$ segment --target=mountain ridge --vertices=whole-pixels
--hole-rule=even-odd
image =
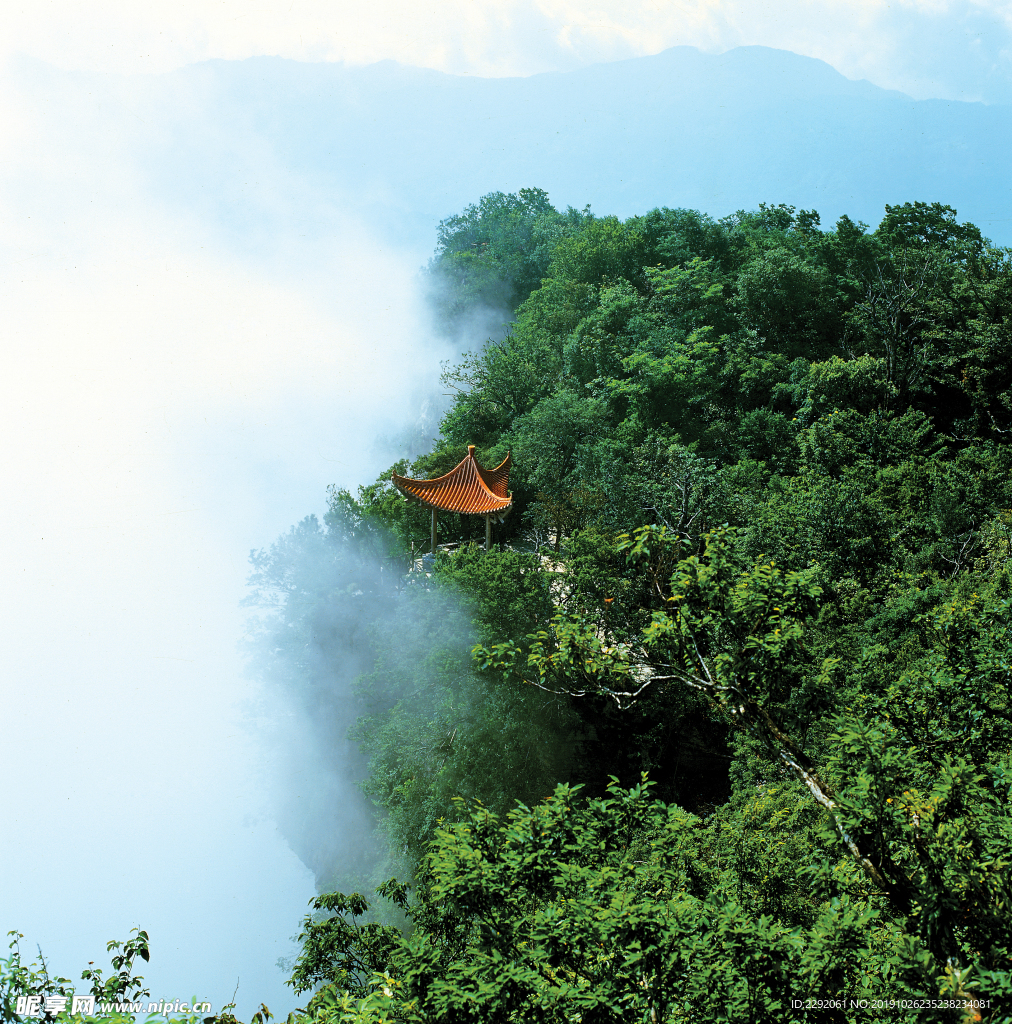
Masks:
[[[654,206],[688,206],[719,216],[766,201],[819,209],[828,223],[844,213],[876,224],[885,204],[917,199],[950,203],[992,235],[1001,224],[1002,167],[1009,163],[1012,109],[962,101],[920,100],[866,82],[848,79],[821,60],[763,47],[740,47],[716,56],[679,46],[656,55],[519,78],[458,76],[387,62],[357,68],[305,66],[259,57],[218,72],[239,82],[246,97],[271,84],[305,96],[300,112],[322,130],[299,143],[295,116],[274,134],[280,149],[310,157],[328,147],[336,166],[370,171],[354,176],[355,188],[378,188],[406,210],[425,211],[430,224],[493,190],[510,191],[533,184],[546,189],[555,202],[626,216]]]
[[[75,77],[75,91],[92,90],[95,119],[113,116],[117,104],[134,140],[137,160],[155,193],[193,213],[222,220],[228,231],[249,234],[281,204],[300,232],[315,230],[311,205],[353,208],[393,240],[431,250],[436,223],[490,192],[538,186],[556,203],[626,217],[659,206],[696,208],[717,217],[771,202],[818,210],[827,225],[844,213],[875,226],[887,205],[917,200],[948,203],[1000,244],[1012,244],[1006,168],[1012,161],[1012,108],[965,101],[921,100],[844,76],[821,60],[763,47],[739,47],[714,56],[689,47],[674,47],[659,54],[520,78],[482,78],[449,74],[386,61],[361,66],[303,63],[276,57],[207,61],[141,81]],[[270,199],[252,195],[250,183],[272,175]],[[309,184],[314,197],[309,205],[302,190]]]

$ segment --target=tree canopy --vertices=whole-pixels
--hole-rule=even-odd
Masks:
[[[428,514],[393,491],[387,471],[355,493],[332,489],[326,521],[309,520],[254,558],[254,672],[312,710],[315,750],[354,744],[359,784],[376,807],[380,853],[355,864],[293,818],[285,827],[316,871],[321,893],[305,922],[292,987],[310,997],[304,1017],[327,1022],[1012,1020],[1012,447],[1012,259],[948,206],[920,201],[889,206],[875,231],[845,216],[825,230],[816,212],[769,204],[717,220],[693,210],[657,209],[626,219],[553,208],[542,189],[490,194],[439,225],[437,251],[427,270],[436,322],[471,348],[442,378],[454,398],[431,450],[395,471],[430,477],[448,471],[472,444],[487,465],[513,453],[512,510],[487,554],[474,547],[469,520],[443,517],[441,551],[428,552]]]
[[[398,631],[400,660],[375,647],[357,681],[363,711],[353,732],[369,760],[362,784],[375,801],[397,879],[371,878],[377,897],[323,893],[305,923],[292,985],[313,995],[306,1013],[337,1021],[661,1021],[1012,1020],[1012,487],[1010,483],[1012,276],[1010,257],[944,204],[889,205],[876,231],[846,217],[824,230],[817,213],[774,204],[715,220],[696,211],[659,209],[626,220],[553,209],[541,189],[493,194],[442,222],[429,276],[444,329],[459,332],[475,309],[496,306],[511,323],[444,371],[453,399],[431,451],[396,470],[422,476],[446,472],[472,443],[490,465],[513,452],[513,509],[487,555],[472,545],[466,519],[443,524],[450,548],[426,555],[426,514],[399,499],[382,477],[356,494],[335,491],[322,541],[338,551],[379,543],[400,587],[384,628]],[[257,555],[258,572],[277,571],[281,552]]]

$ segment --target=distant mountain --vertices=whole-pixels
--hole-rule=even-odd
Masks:
[[[364,67],[300,63],[274,58],[207,62],[149,80],[131,101],[143,121],[146,106],[169,103],[176,112],[159,132],[151,132],[145,159],[150,172],[187,206],[227,193],[230,215],[238,225],[255,212],[247,207],[250,177],[269,178],[271,166],[314,186],[315,194],[364,209],[407,240],[431,246],[434,223],[488,192],[534,185],[546,189],[557,206],[590,204],[596,213],[626,216],[660,205],[697,208],[719,216],[766,201],[818,209],[826,226],[843,213],[876,225],[886,204],[918,200],[947,202],[1000,243],[1012,244],[1009,215],[1012,108],[936,100],[922,101],[846,78],[821,61],[763,47],[742,47],[715,57],[680,46],[652,56],[525,78],[485,79],[456,76],[386,62]]]

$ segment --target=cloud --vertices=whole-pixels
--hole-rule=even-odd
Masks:
[[[1008,102],[1012,99],[1012,9],[998,0],[795,0],[787,5],[760,0],[602,0],[440,0],[426,4],[387,0],[362,5],[330,0],[220,0],[214,3],[164,2],[140,5],[118,0],[101,0],[83,6],[64,0],[24,5],[10,12],[6,28],[9,49],[28,53],[64,68],[121,71],[162,71],[209,58],[237,59],[266,53],[306,61],[347,61],[359,64],[388,59],[455,73],[489,76],[522,75],[653,53],[674,45],[691,45],[713,53],[741,45],[765,45],[823,59],[849,77],[863,79],[916,96]]]
[[[197,92],[166,96],[145,78],[52,77],[46,69],[12,61],[0,95],[0,278],[6,341],[0,387],[1,467],[9,500],[0,519],[5,541],[0,619],[16,642],[5,648],[5,751],[24,782],[25,796],[0,830],[1,859],[18,884],[4,895],[9,927],[20,926],[71,971],[138,921],[152,932],[155,954],[150,980],[224,1001],[242,969],[241,1002],[285,996],[271,965],[309,897],[311,880],[268,822],[259,786],[277,767],[244,736],[235,707],[248,693],[235,650],[246,555],[322,504],[326,483],[355,484],[376,472],[372,438],[395,433],[413,418],[445,352],[427,336],[413,278],[426,253],[396,249],[361,216],[363,197],[334,196],[277,162],[252,125],[238,122],[208,145],[190,143],[219,128],[204,120]],[[162,71],[209,58],[239,59],[255,54],[362,63],[388,58],[463,74],[522,75],[692,45],[714,52],[745,44],[776,46],[823,58],[847,74],[921,95],[1008,98],[1009,14],[999,4],[840,2],[765,4],[627,2],[587,4],[573,0],[348,4],[310,0],[137,3],[57,1],[7,6],[4,45],[66,69],[124,73]],[[175,164],[151,165],[151,153],[220,160],[174,195]]]
[[[1,470],[5,484],[0,620],[4,625],[4,750],[20,792],[0,825],[0,860],[5,864],[4,928],[19,927],[61,973],[75,972],[137,923],[152,935],[153,962],[145,974],[155,997],[202,995],[221,1007],[241,974],[240,1015],[248,1015],[259,1000],[293,1004],[274,961],[285,954],[312,890],[312,878],[273,826],[266,795],[278,776],[278,754],[255,745],[243,727],[241,706],[251,695],[238,652],[247,554],[324,504],[327,483],[353,485],[377,472],[373,438],[411,424],[421,405],[417,382],[435,383],[443,350],[427,336],[414,278],[423,255],[385,243],[351,205],[337,211],[305,181],[270,164],[242,126],[218,139],[232,170],[223,183],[208,177],[194,210],[164,194],[164,183],[144,165],[150,139],[164,136],[177,112],[149,103],[142,110],[90,81],[29,68],[5,78],[0,206],[0,279],[5,341],[0,390]],[[230,189],[237,180],[252,183],[243,209],[259,230],[235,231]],[[199,132],[199,111],[186,122]]]

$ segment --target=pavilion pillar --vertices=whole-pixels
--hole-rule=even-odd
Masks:
[[[470,544],[472,535],[471,520],[475,517],[485,517],[485,551],[491,551],[493,539],[493,518],[502,524],[504,515],[513,506],[508,491],[509,472],[512,460],[510,454],[494,469],[484,470],[475,460],[474,447],[469,445],[467,456],[450,472],[428,479],[412,479],[393,473],[391,479],[393,486],[408,498],[419,502],[430,509],[430,552],[435,553],[439,544],[438,525],[438,512],[461,516],[460,526],[452,529],[448,537],[458,534]],[[456,544],[446,546],[457,548]]]

